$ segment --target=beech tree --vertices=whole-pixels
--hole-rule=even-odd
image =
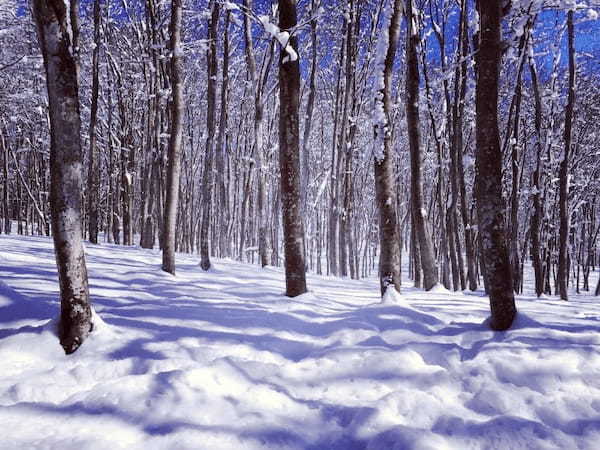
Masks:
[[[266,198],[265,176],[263,139],[264,127],[264,115],[263,92],[265,72],[257,70],[252,33],[251,20],[249,14],[245,14],[244,19],[244,30],[246,61],[250,80],[254,91],[254,124],[253,131],[254,143],[253,143],[257,174],[257,203],[258,225],[258,247],[260,264],[264,267],[268,265],[269,261],[269,247],[267,233]],[[252,0],[244,0],[244,4],[248,11],[252,11],[253,4]]]
[[[559,179],[559,241],[558,272],[557,277],[558,281],[559,293],[562,300],[568,300],[568,238],[570,231],[570,215],[568,202],[569,188],[569,170],[571,153],[572,137],[572,126],[574,110],[575,96],[575,61],[574,38],[574,13],[571,8],[567,14],[568,58],[569,76],[568,99],[565,111],[564,136],[564,150],[560,166]]]
[[[171,108],[171,126],[169,138],[167,179],[164,220],[163,255],[162,267],[164,271],[175,274],[175,240],[177,209],[179,198],[179,189],[182,130],[183,94],[183,87],[181,35],[182,0],[172,0],[170,28],[171,72],[172,99]]]
[[[39,44],[42,52],[46,74],[51,137],[50,152],[50,198],[53,238],[60,285],[61,307],[59,330],[60,343],[67,354],[76,352],[92,330],[91,311],[86,264],[82,239],[81,210],[81,199],[83,183],[82,172],[81,120],[79,111],[77,41],[78,34],[77,1],[53,0],[34,0],[32,4],[34,17],[37,25]]]
[[[307,289],[306,283],[304,251],[303,246],[304,238],[303,221],[301,215],[300,176],[299,131],[299,106],[300,72],[299,61],[297,51],[297,39],[294,33],[294,28],[297,24],[296,0],[279,0],[279,29],[288,34],[287,39],[280,51],[279,74],[279,99],[280,103],[279,114],[279,155],[281,190],[281,198],[284,238],[286,287],[286,295],[292,297],[305,293]]]
[[[217,78],[218,63],[217,62],[217,38],[220,8],[218,1],[212,0],[209,2],[210,18],[208,32],[207,69],[208,73],[207,82],[207,127],[206,148],[202,180],[202,212],[200,236],[200,254],[201,260],[200,265],[203,270],[207,270],[211,267],[209,246],[210,244],[209,229],[211,214],[213,175],[213,167],[214,151],[216,132],[216,100]]]
[[[397,230],[398,230],[392,149],[391,118],[391,89],[393,68],[400,32],[400,26],[402,14],[402,0],[394,0],[387,35],[383,35],[382,50],[383,60],[381,64],[375,103],[375,125],[374,129],[375,137],[374,160],[376,199],[379,212],[379,239],[381,249],[379,259],[379,274],[381,294],[384,295],[390,285],[400,293],[400,251]]]
[[[408,25],[406,49],[406,113],[409,139],[411,174],[411,199],[412,217],[414,221],[423,273],[423,287],[428,291],[438,283],[438,272],[430,233],[427,226],[426,212],[423,206],[421,162],[421,152],[419,116],[419,86],[420,82],[417,51],[419,35],[413,8],[413,0],[406,0],[407,11],[406,13]]]
[[[96,127],[97,123],[98,107],[99,85],[99,63],[100,41],[100,0],[94,0],[93,12],[94,20],[94,44],[92,66],[92,89],[89,131],[88,175],[87,188],[87,204],[88,226],[88,234],[90,242],[96,244],[98,243],[98,209],[99,197],[98,192],[99,186],[99,182]]]
[[[505,330],[511,326],[516,313],[513,291],[512,274],[506,242],[506,236],[504,220],[505,203],[502,194],[502,157],[497,113],[498,101],[498,83],[501,54],[501,22],[503,13],[500,3],[478,0],[477,5],[480,18],[478,52],[476,57],[477,71],[476,98],[476,141],[477,145],[475,190],[477,205],[478,227],[482,252],[482,258],[491,310],[491,328],[495,330]]]

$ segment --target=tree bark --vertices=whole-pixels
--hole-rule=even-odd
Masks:
[[[575,95],[575,60],[574,37],[574,27],[573,10],[568,10],[567,17],[568,51],[569,83],[568,98],[565,113],[564,138],[564,149],[563,158],[560,165],[559,176],[559,237],[558,276],[558,283],[560,298],[566,301],[568,300],[568,237],[570,229],[570,217],[568,201],[569,185],[569,162],[571,153],[572,131],[572,124],[574,111]]]
[[[61,344],[67,354],[75,352],[88,336],[92,328],[87,272],[82,237],[81,214],[81,197],[83,185],[82,172],[82,149],[80,137],[81,126],[78,90],[77,29],[77,2],[73,0],[69,3],[62,0],[34,0],[32,4],[38,31],[39,44],[44,58],[49,107],[51,140],[50,157],[51,180],[50,199],[52,214],[52,230],[60,285],[61,307],[59,334]]]
[[[4,221],[3,226],[5,234],[11,234],[11,210],[10,205],[9,184],[9,180],[8,175],[9,171],[8,166],[8,145],[2,137],[3,143],[3,164],[4,186],[3,192],[4,214]]]
[[[181,168],[181,151],[183,108],[183,65],[181,43],[182,0],[172,0],[171,9],[170,34],[171,68],[171,88],[172,92],[171,111],[171,122],[168,152],[168,159],[165,202],[164,207],[164,226],[162,247],[162,270],[175,275],[175,240],[177,211],[179,196],[179,183]]]
[[[422,198],[422,185],[419,110],[419,88],[420,80],[417,53],[417,47],[419,40],[419,34],[416,28],[416,19],[413,13],[412,0],[406,1],[408,26],[406,50],[406,108],[411,166],[411,203],[416,232],[419,243],[419,247],[423,272],[423,286],[425,290],[429,290],[438,283],[438,270],[435,258],[431,236],[427,227],[427,219]]]
[[[244,20],[244,31],[246,50],[246,59],[249,73],[254,89],[255,112],[254,121],[254,149],[257,171],[258,242],[260,263],[263,268],[269,264],[269,248],[267,236],[266,192],[265,179],[265,170],[263,162],[263,145],[264,109],[262,96],[263,84],[262,76],[258,75],[254,53],[252,32],[250,18],[246,13]],[[252,9],[252,0],[245,0],[245,6],[250,12]]]
[[[541,191],[542,147],[542,106],[537,74],[533,59],[531,59],[529,63],[530,72],[534,94],[535,106],[535,121],[534,119],[535,132],[534,136],[535,142],[536,165],[532,176],[533,192],[533,212],[531,220],[531,250],[535,281],[535,289],[537,297],[541,296],[544,290],[544,279],[542,259],[540,253],[540,246],[541,222],[543,214],[543,205],[541,199]]]
[[[499,3],[478,0],[480,23],[479,50],[476,58],[477,70],[476,99],[476,139],[477,145],[475,190],[477,205],[477,211],[482,252],[482,262],[485,269],[485,278],[490,299],[491,315],[491,328],[495,330],[506,330],[512,325],[516,312],[513,291],[512,274],[506,242],[506,235],[504,221],[505,202],[502,196],[502,157],[497,115],[499,66],[501,57],[501,8]]]
[[[93,12],[94,20],[94,46],[92,56],[92,86],[89,137],[88,171],[87,194],[88,237],[90,242],[94,244],[98,244],[98,229],[99,181],[99,170],[96,146],[97,142],[96,129],[98,106],[99,78],[100,25],[100,0],[94,0]]]
[[[396,197],[391,125],[392,111],[391,86],[393,79],[393,68],[400,32],[400,26],[402,11],[402,0],[394,0],[389,27],[387,49],[383,65],[379,90],[376,96],[376,114],[383,111],[383,117],[375,117],[375,152],[374,165],[376,196],[376,201],[379,212],[379,235],[380,245],[379,268],[380,289],[382,297],[389,287],[393,287],[396,291],[400,292],[400,252],[398,234],[398,220],[396,208]]]
[[[301,186],[302,208],[303,217],[308,217],[308,189],[310,181],[310,138],[315,100],[316,96],[316,84],[317,66],[318,62],[317,57],[317,47],[318,43],[317,36],[317,19],[313,16],[310,21],[311,49],[311,66],[309,79],[307,107],[305,115],[304,129],[302,147],[302,182]],[[314,16],[317,14],[316,0],[311,0],[311,7],[310,14]]]
[[[226,182],[225,163],[227,152],[226,148],[227,144],[228,106],[229,96],[229,33],[230,13],[228,10],[225,15],[223,43],[223,56],[220,115],[215,158],[215,163],[217,171],[217,184],[219,204],[218,211],[218,233],[220,234],[219,243],[219,253],[220,257],[229,256],[229,246],[227,242],[229,238],[229,234],[227,233],[230,209]]]
[[[5,234],[10,234],[11,230],[10,198],[9,194],[8,161],[8,157],[9,151],[8,146],[1,129],[0,132],[0,144],[2,144],[3,164],[3,205],[4,223],[0,224],[0,228],[3,228]]]
[[[209,270],[211,266],[209,246],[209,229],[211,213],[213,172],[213,163],[216,123],[216,98],[217,76],[217,48],[216,50],[219,15],[219,3],[215,0],[211,0],[209,8],[211,11],[211,18],[209,23],[208,36],[207,65],[208,63],[207,114],[207,135],[205,153],[204,167],[202,179],[202,208],[200,254],[201,260],[200,265],[203,270]]]
[[[279,79],[280,110],[279,127],[279,156],[281,187],[281,198],[284,238],[285,265],[286,279],[286,296],[293,297],[307,292],[303,246],[304,238],[303,222],[301,212],[300,181],[299,128],[299,104],[300,70],[298,57],[293,58],[290,53],[298,51],[297,38],[291,34],[286,48],[282,48],[280,52]],[[279,0],[279,28],[283,31],[292,32],[297,23],[296,0]]]

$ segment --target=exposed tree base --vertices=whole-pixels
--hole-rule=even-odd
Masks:
[[[175,267],[167,264],[163,264],[161,268],[163,271],[169,273],[173,275],[176,275],[175,271]]]
[[[512,325],[516,316],[516,309],[512,309],[493,314],[493,315],[490,319],[490,328],[495,331],[504,331],[510,328]]]
[[[80,323],[75,324],[75,320],[62,317],[59,326],[59,335],[60,343],[67,355],[74,353],[78,349],[93,330],[94,327],[91,321],[91,310],[88,308],[87,314],[83,313],[88,317],[83,319]]]

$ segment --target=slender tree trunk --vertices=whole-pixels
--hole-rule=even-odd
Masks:
[[[219,243],[219,255],[222,257],[229,256],[228,246],[227,244],[228,236],[227,232],[229,216],[229,201],[227,189],[225,167],[227,136],[229,88],[229,33],[230,13],[228,10],[225,15],[223,45],[223,56],[222,77],[219,126],[215,158],[215,162],[217,171],[217,181],[219,205],[218,208],[218,232],[220,236]]]
[[[9,172],[8,165],[8,154],[9,152],[8,145],[5,141],[3,136],[2,138],[3,146],[3,165],[4,187],[3,191],[4,217],[4,223],[3,225],[5,234],[11,234],[11,210],[10,206],[9,185],[9,180],[8,176]]]
[[[476,58],[477,70],[476,101],[476,139],[477,143],[475,188],[482,258],[490,301],[491,313],[491,328],[495,330],[505,330],[511,326],[516,313],[513,291],[512,274],[506,242],[506,235],[504,221],[505,202],[502,196],[502,157],[497,115],[499,67],[501,56],[501,7],[499,3],[479,0],[478,5],[480,21],[479,50]]]
[[[61,301],[61,312],[59,332],[61,344],[68,355],[78,349],[92,329],[91,312],[86,264],[82,239],[81,212],[81,197],[83,185],[82,172],[82,150],[80,136],[81,125],[79,107],[77,45],[78,28],[77,21],[77,2],[73,0],[69,3],[59,0],[34,0],[32,6],[38,30],[38,37],[45,64],[50,117],[51,146],[50,157],[51,183],[50,201],[52,212],[52,228],[59,278]]]
[[[417,53],[417,47],[419,39],[419,34],[416,28],[416,19],[413,13],[412,0],[407,0],[407,7],[408,26],[406,51],[406,110],[409,140],[411,165],[411,203],[420,252],[423,275],[423,286],[425,290],[429,290],[438,283],[438,272],[430,233],[427,227],[427,220],[422,198],[422,187],[419,110],[419,73]]]
[[[315,100],[316,96],[317,54],[317,20],[314,16],[310,22],[311,46],[311,66],[309,79],[307,107],[305,117],[304,129],[302,147],[302,182],[301,186],[302,210],[303,217],[308,217],[308,190],[310,179],[310,138]],[[316,0],[311,0],[311,15],[317,15]]]
[[[267,235],[267,229],[266,198],[267,193],[265,184],[265,170],[263,162],[263,139],[264,117],[264,109],[262,95],[262,78],[257,71],[253,45],[253,41],[250,18],[248,15],[245,15],[244,22],[244,30],[247,66],[254,90],[255,109],[254,124],[254,149],[257,171],[257,188],[258,238],[259,256],[262,268],[269,264],[269,249]],[[250,11],[253,9],[252,0],[245,0],[245,7]]]
[[[572,131],[572,126],[575,98],[575,60],[574,37],[574,27],[573,10],[569,10],[567,14],[568,52],[569,82],[568,99],[565,114],[564,137],[564,146],[563,160],[561,161],[559,175],[559,215],[560,219],[559,230],[558,284],[561,299],[567,301],[568,297],[568,239],[570,228],[570,218],[568,201],[569,183],[569,162],[571,153]]]
[[[402,11],[402,0],[394,0],[389,26],[386,45],[387,49],[383,63],[383,67],[376,69],[381,71],[375,102],[375,155],[374,166],[376,194],[376,202],[379,212],[379,240],[380,246],[379,269],[380,288],[382,297],[390,286],[400,293],[400,254],[398,234],[394,165],[392,149],[392,134],[391,129],[392,107],[391,88],[393,77],[393,68],[400,32],[400,26]]]
[[[465,251],[469,289],[473,291],[477,290],[477,283],[474,242],[473,233],[469,215],[469,207],[464,176],[463,153],[463,129],[465,98],[466,97],[468,68],[467,66],[468,40],[467,24],[468,20],[468,4],[467,0],[461,0],[461,7],[459,41],[460,45],[459,58],[460,63],[456,63],[454,88],[453,125],[452,156],[455,160],[455,175],[460,194],[460,215],[463,223],[465,243]]]
[[[181,152],[183,105],[183,65],[181,43],[182,0],[172,0],[171,9],[170,34],[171,68],[171,88],[172,92],[171,107],[171,122],[168,152],[168,158],[166,195],[164,209],[164,226],[162,248],[162,270],[175,275],[175,242],[176,224],[179,195],[179,183],[181,168]]]
[[[9,174],[8,163],[9,153],[8,144],[0,127],[0,143],[3,159],[3,215],[4,221],[0,225],[0,230],[3,230],[5,234],[10,234],[11,222],[10,204],[9,187],[9,181],[8,174]]]
[[[201,231],[200,254],[201,260],[200,265],[203,270],[209,270],[211,266],[209,246],[210,223],[212,198],[213,168],[213,162],[216,122],[216,99],[217,77],[217,48],[219,12],[219,3],[215,0],[211,0],[209,8],[211,11],[211,18],[209,23],[208,36],[209,40],[207,54],[208,73],[207,104],[207,135],[205,152],[204,167],[202,179],[202,208]]]
[[[283,220],[286,284],[286,296],[293,297],[307,292],[305,270],[305,262],[303,248],[304,237],[303,222],[301,214],[300,181],[299,128],[299,104],[300,70],[297,52],[297,38],[291,34],[286,48],[282,48],[280,54],[279,77],[280,101],[279,136],[282,216]],[[290,32],[297,24],[296,0],[279,0],[279,29]]]
[[[535,107],[535,142],[536,164],[535,169],[532,176],[533,180],[533,214],[531,220],[531,250],[535,279],[535,289],[537,297],[541,296],[544,290],[544,286],[543,265],[540,253],[540,245],[541,221],[543,213],[543,207],[541,199],[541,180],[542,126],[542,105],[538,82],[537,72],[532,59],[529,66],[534,93]]]
[[[328,274],[338,275],[338,238],[338,228],[340,196],[339,189],[339,166],[340,156],[338,147],[340,109],[342,72],[346,54],[346,41],[347,35],[346,31],[347,23],[348,22],[344,21],[341,33],[343,37],[339,55],[339,63],[337,68],[336,79],[335,100],[333,112],[333,123],[331,165],[330,176],[330,199],[329,222],[328,245]]]
[[[92,85],[91,104],[89,134],[89,141],[87,197],[87,204],[88,226],[89,241],[94,244],[98,244],[98,215],[99,195],[98,191],[99,187],[99,169],[96,146],[97,141],[96,132],[97,115],[98,107],[99,73],[100,30],[100,0],[94,0],[93,12],[94,20],[94,46],[92,56]]]

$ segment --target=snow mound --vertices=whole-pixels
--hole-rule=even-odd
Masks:
[[[400,304],[402,305],[406,305],[406,301],[403,301],[401,294],[392,286],[388,286],[381,300],[381,305],[396,305]]]

